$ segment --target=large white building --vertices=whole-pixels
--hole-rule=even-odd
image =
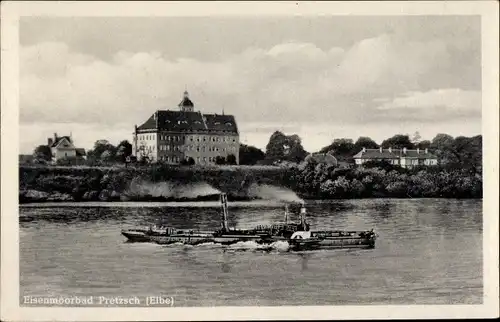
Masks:
[[[239,133],[234,116],[222,114],[203,114],[199,111],[194,111],[194,105],[186,91],[182,100],[178,106],[180,110],[158,110],[152,115],[140,126],[136,126],[133,135],[133,154],[139,159],[147,157],[149,161],[178,164],[184,160],[192,159],[195,164],[214,164],[217,157],[229,160],[233,159],[234,163],[239,164]]]

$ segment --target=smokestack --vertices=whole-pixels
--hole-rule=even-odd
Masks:
[[[54,142],[58,141],[57,140],[57,133],[54,133]]]
[[[381,154],[383,150],[381,146],[379,149],[379,150]]]
[[[48,143],[47,145],[50,146],[48,147],[52,146],[53,143],[53,139],[52,138],[48,138],[47,144]]]
[[[306,215],[306,211],[305,204],[303,201],[302,204],[300,211],[300,216],[301,224],[303,228],[304,231],[306,231],[306,221],[305,219]]]
[[[229,231],[228,222],[227,215],[228,217],[227,204],[227,196],[225,193],[221,193],[221,202],[223,214],[223,229],[226,233],[227,232]]]
[[[288,204],[285,204],[285,219],[284,221],[286,225],[288,221]]]

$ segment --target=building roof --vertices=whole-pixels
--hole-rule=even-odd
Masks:
[[[152,115],[147,121],[138,127],[138,130],[156,130],[176,132],[176,131],[183,132],[218,132],[225,131],[235,133],[239,132],[238,131],[234,116],[230,115],[204,114],[200,112],[181,111],[159,110]]]
[[[419,150],[415,149],[406,149],[406,151],[403,149],[391,149],[391,151],[388,149],[382,149],[382,153],[380,149],[364,149],[352,157],[355,159],[398,159],[402,157],[407,158],[430,159],[436,159],[437,157],[433,154],[423,149]]]
[[[70,143],[72,143],[71,137],[67,136],[63,136],[59,137],[55,137],[57,138],[55,139],[50,147],[53,148],[51,147],[55,147],[64,139],[65,139]]]

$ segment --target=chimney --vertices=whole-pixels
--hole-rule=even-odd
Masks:
[[[47,143],[47,144],[49,147],[52,146],[53,142],[53,139],[52,138],[48,138]]]
[[[364,153],[366,152],[366,148],[364,146],[362,149],[363,154]]]
[[[57,133],[54,133],[54,142],[58,141],[57,140]]]
[[[381,146],[379,149],[379,150],[381,154],[383,150]]]
[[[407,150],[405,146],[403,149],[403,154],[406,154],[407,152]]]
[[[421,149],[417,148],[417,154],[419,154],[420,150]]]
[[[428,148],[425,148],[425,154],[428,154]]]
[[[392,147],[389,147],[388,149],[389,153],[392,153]]]

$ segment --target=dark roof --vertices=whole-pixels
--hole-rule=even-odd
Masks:
[[[71,138],[68,136],[60,136],[62,137],[57,137],[55,141],[54,141],[50,147],[56,147],[59,143],[61,140],[65,138],[69,143],[72,143]]]
[[[234,116],[230,115],[207,114],[204,115],[206,122],[207,128],[212,131],[223,131],[238,132],[236,122]]]
[[[179,104],[179,106],[186,106],[193,107],[194,105],[192,101],[187,97],[184,97],[182,101]]]
[[[389,149],[382,149],[382,152],[380,152],[380,149],[366,149],[365,152],[361,151],[352,157],[354,158],[373,159],[398,159],[402,157],[409,158],[414,158],[425,159],[436,158],[436,156],[428,151],[427,150],[427,154],[424,149],[419,150],[413,149],[407,149],[405,154],[402,149],[391,149],[391,152],[389,152]]]
[[[155,113],[143,124],[138,127],[138,130],[149,130],[178,131],[227,131],[237,133],[237,126],[234,116],[230,115],[218,115],[208,114],[204,115],[199,112],[173,111],[167,110],[160,110]]]

